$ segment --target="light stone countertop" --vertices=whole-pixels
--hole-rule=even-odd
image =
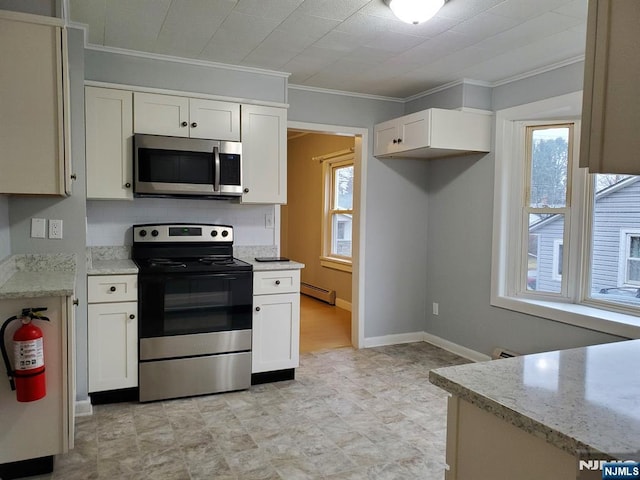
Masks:
[[[138,268],[130,258],[131,247],[127,246],[95,246],[87,248],[87,275],[129,274],[138,274]],[[234,246],[234,256],[239,259],[252,265],[254,271],[267,271],[280,270],[301,269],[306,266],[301,263],[293,261],[283,262],[259,262],[255,261],[255,257],[263,257],[276,256],[277,251],[277,247],[273,246]]]
[[[567,350],[548,352],[492,361],[448,367],[432,370],[429,376],[431,383],[523,430],[545,440],[560,449],[579,458],[598,459],[640,460],[640,347],[640,339]]]
[[[138,266],[130,259],[115,259],[95,260],[95,258],[87,268],[87,275],[107,275],[130,274],[138,274]]]
[[[252,265],[254,272],[259,271],[265,271],[288,270],[302,269],[306,266],[301,263],[293,261],[275,262],[261,262],[255,261],[255,257],[242,257],[238,259],[241,260]]]
[[[76,258],[74,254],[18,254],[5,259],[0,266],[0,299],[70,296],[74,294],[75,288],[76,264]]]

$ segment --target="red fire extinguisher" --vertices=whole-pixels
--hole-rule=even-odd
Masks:
[[[45,311],[46,307],[40,308],[24,308],[20,316],[13,316],[6,320],[0,329],[0,346],[10,385],[12,390],[16,390],[18,402],[29,402],[38,400],[46,396],[46,384],[44,359],[43,336],[42,330],[32,323],[34,319],[50,321],[39,312]],[[22,324],[13,335],[14,359],[14,369],[12,369],[6,349],[4,338],[7,326],[14,320],[20,320]]]

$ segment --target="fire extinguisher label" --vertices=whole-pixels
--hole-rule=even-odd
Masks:
[[[37,338],[37,339],[26,341],[15,341],[14,346],[15,370],[28,370],[44,366],[43,338]]]

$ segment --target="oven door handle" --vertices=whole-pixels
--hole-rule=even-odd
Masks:
[[[214,169],[214,181],[213,188],[215,192],[220,191],[220,160],[219,149],[218,145],[213,147]]]

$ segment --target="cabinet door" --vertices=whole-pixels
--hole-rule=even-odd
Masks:
[[[3,321],[27,307],[47,307],[46,315],[51,321],[35,321],[36,325],[43,331],[44,345],[46,388],[46,396],[38,401],[23,403],[16,402],[16,392],[11,390],[3,369],[3,377],[0,383],[0,417],[1,421],[0,448],[0,464],[57,454],[66,452],[72,443],[73,431],[69,431],[69,404],[75,400],[68,397],[73,366],[68,363],[76,360],[69,355],[71,338],[67,337],[68,331],[74,327],[68,323],[65,297],[41,297],[35,298],[3,299],[0,303],[0,317]],[[6,329],[4,341],[9,353],[13,358],[12,341],[13,335],[20,325],[19,321],[13,321]]]
[[[189,99],[185,97],[134,92],[134,132],[137,133],[185,137],[189,137]]]
[[[63,73],[63,33],[60,27],[0,18],[0,86],[0,146],[0,193],[39,194],[65,195],[67,191],[67,159],[70,153],[65,149],[64,109],[67,99],[64,95],[63,82],[67,81]]]
[[[133,387],[137,387],[138,377],[138,362],[137,343],[138,339],[137,324],[137,302],[125,302],[106,304],[88,304],[88,350],[89,392],[95,392]]]
[[[290,294],[266,295],[254,295],[254,307],[252,341],[252,373],[280,370],[299,367],[300,298],[298,293]]]
[[[286,203],[287,171],[286,116],[286,109],[282,108],[247,105],[243,105],[241,121],[242,127],[242,145],[243,179],[244,193],[242,199],[242,203],[255,203],[282,204]]]
[[[96,199],[133,199],[132,180],[132,164],[133,148],[132,144],[133,122],[132,92],[128,91],[93,87],[85,87],[85,105],[87,198]]]
[[[397,140],[399,137],[398,123],[397,119],[395,119],[375,125],[374,130],[374,155],[377,156],[397,151],[398,147],[397,144]]]
[[[640,67],[638,25],[640,21],[640,3],[636,0],[590,0],[589,7],[587,29],[580,154],[580,166],[589,168],[590,173],[640,174],[638,155],[640,148],[640,137],[637,133],[637,128],[640,123],[640,97],[637,92]]]
[[[189,118],[190,126],[189,133],[191,138],[197,138],[232,141],[240,141],[240,105],[236,103],[216,101],[201,99],[189,99]]]
[[[398,151],[406,151],[430,146],[430,110],[425,110],[404,116],[399,119],[398,132],[399,136],[398,141]]]

